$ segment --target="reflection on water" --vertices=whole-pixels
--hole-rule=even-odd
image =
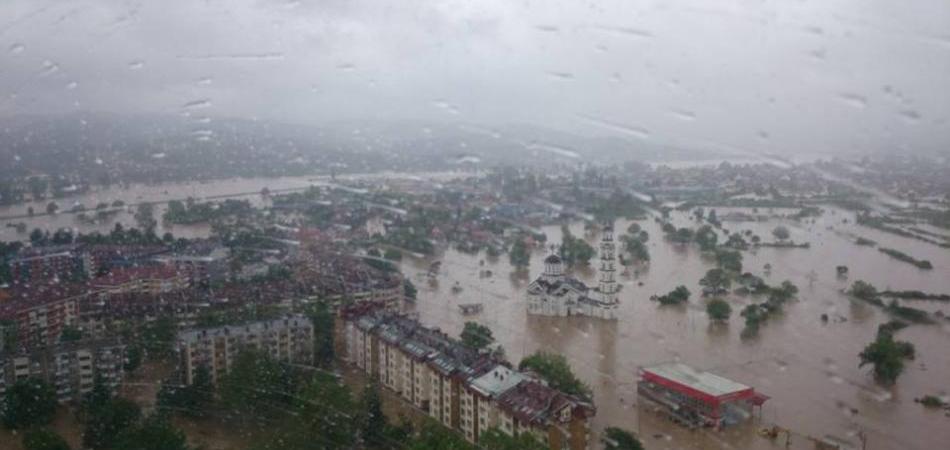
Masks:
[[[842,210],[817,218],[813,223],[781,222],[791,229],[793,240],[812,243],[811,249],[759,249],[745,253],[744,268],[776,285],[787,278],[800,287],[799,299],[788,304],[784,313],[767,321],[756,338],[741,340],[742,321],[737,312],[753,298],[729,297],[734,312],[729,324],[710,324],[697,281],[715,264],[692,246],[673,245],[663,240],[659,225],[651,220],[639,222],[652,238],[648,243],[653,262],[622,275],[620,319],[615,322],[579,317],[564,318],[527,316],[523,295],[527,283],[541,272],[546,250],[535,251],[528,273],[514,274],[505,257],[495,259],[448,250],[437,258],[403,262],[403,271],[421,281],[431,260],[443,261],[439,284],[421,288],[415,310],[423,322],[457,335],[467,319],[488,325],[513,362],[539,349],[565,354],[578,374],[593,388],[598,411],[594,428],[617,425],[642,432],[647,448],[776,448],[781,447],[756,435],[755,427],[777,423],[799,433],[792,448],[812,448],[805,436],[831,436],[856,442],[855,433],[862,429],[876,448],[940,449],[950,438],[950,420],[913,402],[914,397],[950,389],[950,361],[945,350],[950,337],[947,327],[919,325],[901,331],[900,337],[916,344],[919,354],[892,390],[875,386],[866,369],[859,369],[857,354],[874,336],[878,325],[889,318],[870,305],[854,302],[840,292],[854,280],[865,279],[882,288],[950,292],[950,252],[935,246],[853,225],[853,215]],[[774,398],[766,404],[760,422],[720,432],[684,430],[663,420],[638,403],[635,384],[639,367],[676,359],[753,386]],[[891,259],[874,249],[853,244],[855,234],[933,262],[935,270],[927,271]],[[667,292],[683,283],[694,293],[687,306],[662,308],[648,300],[651,295]],[[725,223],[730,231],[750,230],[768,240],[779,219],[762,222]],[[484,312],[471,316],[460,315],[458,303],[484,303]],[[549,243],[560,242],[559,226],[544,227]],[[580,279],[593,283],[597,271],[586,269],[574,272]],[[673,213],[677,226],[689,226],[688,215]],[[849,277],[838,277],[834,267],[843,264],[850,267]],[[583,236],[583,226],[579,222],[571,226],[573,234]],[[454,295],[448,288],[458,283],[464,290]],[[488,278],[478,276],[485,267],[495,274]],[[947,304],[929,304],[925,309],[938,310]],[[629,222],[620,221],[615,229],[625,230]],[[773,267],[768,276],[763,268],[768,263]],[[593,244],[598,236],[585,236]]]

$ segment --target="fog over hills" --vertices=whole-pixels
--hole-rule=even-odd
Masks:
[[[0,121],[0,131],[4,144],[0,148],[0,158],[11,163],[4,166],[0,175],[7,177],[25,176],[34,173],[80,175],[99,181],[139,180],[146,181],[210,177],[295,175],[333,171],[352,172],[383,170],[439,170],[474,164],[485,167],[504,163],[533,165],[560,163],[570,165],[632,160],[661,161],[717,157],[716,153],[663,147],[646,141],[608,136],[598,137],[579,136],[531,125],[512,125],[498,128],[423,121],[340,121],[314,126],[235,118],[211,120],[169,115],[125,115],[99,113],[44,116],[21,116]]]

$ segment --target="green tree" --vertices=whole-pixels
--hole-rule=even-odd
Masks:
[[[414,284],[407,277],[404,281],[404,295],[406,299],[413,300],[417,299],[418,291]]]
[[[737,251],[731,250],[719,249],[715,253],[717,265],[720,269],[736,273],[742,273],[742,254]]]
[[[857,280],[852,285],[849,291],[849,294],[857,298],[864,300],[868,300],[877,299],[879,294],[876,288],[872,285],[862,280]]]
[[[494,342],[494,338],[490,329],[486,326],[473,322],[466,322],[460,336],[462,343],[469,347],[477,350],[481,350],[485,348],[489,345]]]
[[[716,298],[709,301],[706,306],[706,311],[710,318],[716,321],[727,321],[732,313],[732,309],[729,303],[724,300]]]
[[[718,234],[708,225],[704,225],[698,229],[695,235],[695,240],[699,245],[702,251],[711,251],[715,249],[718,242]]]
[[[177,324],[174,318],[163,316],[145,326],[141,335],[141,343],[142,348],[146,349],[149,357],[153,359],[167,360],[173,358],[175,354],[174,347],[177,336]]]
[[[152,415],[140,423],[127,428],[116,437],[112,450],[189,450],[190,448],[187,444],[185,434],[180,430],[176,428],[166,419],[159,415]]]
[[[53,386],[43,380],[35,378],[26,378],[16,382],[6,390],[2,407],[3,424],[10,429],[20,429],[49,424],[55,415],[57,404],[56,392]]]
[[[56,214],[59,209],[59,205],[55,202],[49,202],[46,207],[46,210],[47,214]]]
[[[213,401],[214,393],[214,387],[211,373],[206,365],[201,365],[196,368],[192,385],[180,386],[167,382],[163,382],[157,396],[157,405],[159,410],[165,412],[179,412],[188,417],[203,417],[207,415]]]
[[[68,443],[59,435],[53,431],[47,428],[36,428],[28,431],[23,435],[22,443],[24,450],[70,450]]]
[[[670,305],[681,304],[687,302],[691,294],[686,286],[680,285],[675,288],[669,293],[656,298],[661,305]]]
[[[386,430],[388,426],[387,419],[382,410],[382,403],[378,386],[375,381],[371,381],[364,389],[361,400],[360,411],[361,415],[360,419],[360,434],[363,440],[369,447],[374,448],[383,447],[386,443]]]
[[[605,429],[602,441],[605,450],[643,450],[644,448],[641,442],[631,433],[625,430],[615,427],[609,427]],[[715,212],[712,210],[711,214]]]
[[[905,359],[913,359],[915,352],[914,346],[907,342],[894,340],[892,333],[879,333],[875,341],[871,343],[859,354],[860,362],[859,367],[869,364],[873,365],[873,371],[875,378],[880,382],[887,385],[892,385],[903,371]]]
[[[782,241],[789,239],[790,233],[787,227],[783,226],[778,226],[772,230],[773,236]]]
[[[486,450],[548,450],[549,446],[539,441],[532,435],[528,433],[520,433],[515,436],[510,436],[502,432],[496,428],[490,428],[483,433],[479,439],[479,448]]]
[[[295,405],[299,412],[298,423],[295,427],[298,431],[297,436],[304,438],[311,443],[320,443],[319,448],[349,448],[353,447],[358,430],[358,425],[353,419],[356,408],[350,390],[339,382],[335,376],[324,372],[317,372],[306,386],[295,399]]]
[[[584,398],[590,398],[591,392],[589,387],[576,377],[566,359],[563,355],[543,352],[538,352],[524,358],[519,364],[519,370],[525,371],[528,370],[535,372],[542,378],[548,382],[551,387],[566,393]]]
[[[723,289],[727,289],[731,287],[732,283],[732,277],[722,269],[718,268],[714,268],[709,270],[699,282],[700,285],[716,289],[722,288]]]
[[[509,253],[510,264],[518,269],[523,269],[529,266],[530,262],[530,253],[522,237],[515,240]]]
[[[229,372],[219,381],[218,390],[223,405],[246,418],[267,416],[277,412],[283,412],[294,400],[295,382],[288,368],[265,353],[250,349],[245,349],[236,356]]]
[[[410,450],[474,450],[473,446],[464,440],[460,434],[449,429],[432,419],[427,419],[420,430],[418,434],[407,447]]]
[[[334,346],[334,339],[335,317],[332,311],[327,303],[323,301],[317,301],[310,309],[308,313],[310,319],[313,325],[314,333],[314,364],[321,367],[329,367],[333,363],[335,355]]]
[[[60,336],[60,342],[72,342],[80,340],[83,338],[83,332],[79,328],[71,326],[65,326],[62,330]]]
[[[138,421],[141,415],[141,411],[137,404],[129,400],[121,398],[108,400],[105,404],[88,411],[85,427],[82,438],[84,447],[95,449],[110,449],[119,448],[116,444],[118,435]]]
[[[96,374],[94,377],[92,389],[83,396],[82,403],[82,411],[86,416],[91,415],[108,406],[112,400],[112,391],[100,375]]]
[[[574,237],[566,225],[562,225],[562,243],[560,249],[560,256],[563,262],[569,266],[574,266],[580,264],[586,265],[595,254],[594,248],[582,239]]]

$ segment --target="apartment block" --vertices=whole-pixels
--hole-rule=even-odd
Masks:
[[[64,327],[77,325],[79,314],[78,302],[89,295],[84,285],[67,283],[49,283],[51,284],[15,285],[6,291],[0,291],[0,319],[10,320],[16,323],[17,335],[17,345],[21,347],[52,346],[57,344]]]
[[[7,388],[18,381],[31,377],[45,380],[55,387],[59,402],[63,403],[80,401],[83,395],[91,391],[96,375],[100,376],[109,387],[114,390],[121,384],[123,377],[123,369],[126,359],[126,346],[116,339],[107,340],[70,342],[31,351],[12,352],[0,353],[0,397],[4,394]]]
[[[230,370],[236,357],[242,350],[247,349],[265,352],[277,360],[295,364],[311,365],[313,361],[313,338],[314,334],[312,322],[302,315],[294,315],[272,320],[254,322],[240,325],[188,330],[180,332],[178,336],[178,349],[181,360],[182,378],[187,385],[193,383],[197,367],[206,366],[210,371],[215,383]]]
[[[510,435],[530,433],[553,449],[585,450],[589,448],[589,423],[596,411],[591,403],[551,388],[542,380],[512,369],[507,362],[470,349],[436,329],[426,328],[410,318],[387,311],[383,308],[373,310],[355,309],[341,311],[345,358],[415,408],[461,434],[469,441],[477,444],[482,434],[494,428]]]

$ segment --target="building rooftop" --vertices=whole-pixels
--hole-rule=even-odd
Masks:
[[[550,416],[552,407],[557,403],[562,403],[556,401],[560,394],[559,392],[533,380],[525,380],[507,391],[498,398],[498,404],[502,410],[507,412],[523,423],[541,424]]]
[[[119,286],[130,282],[144,280],[168,280],[173,279],[179,276],[175,268],[167,265],[150,265],[146,266],[137,266],[116,268],[112,270],[107,274],[94,279],[92,283],[96,286]]]
[[[275,329],[285,326],[297,326],[307,328],[312,327],[311,321],[303,315],[290,315],[284,317],[275,319],[248,323],[242,325],[224,326],[209,328],[192,329],[179,332],[178,337],[179,341],[191,342],[207,336],[229,335],[231,332],[238,333],[243,332],[248,333],[252,332],[258,334],[264,331]]]
[[[496,397],[513,388],[526,379],[524,375],[505,366],[501,365],[497,366],[485,374],[477,378],[471,382],[471,387],[481,394],[490,397]]]
[[[705,394],[717,397],[751,389],[750,387],[708,372],[702,371],[681,363],[665,363],[655,366],[644,368],[643,371],[701,392]]]

